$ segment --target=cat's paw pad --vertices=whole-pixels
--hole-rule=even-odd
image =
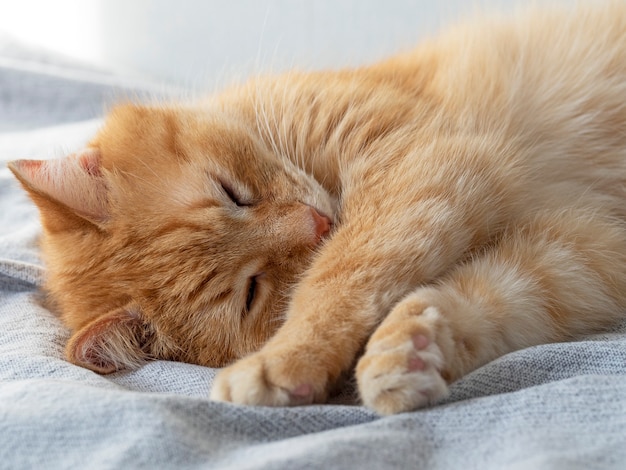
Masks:
[[[366,352],[357,365],[357,379],[360,396],[365,405],[381,414],[386,415],[413,410],[437,402],[448,395],[448,387],[441,374],[444,360],[441,350],[428,331],[419,328],[415,331],[401,334],[397,331],[392,335],[372,338]]]
[[[296,376],[283,373],[275,361],[266,361],[261,354],[255,354],[223,369],[215,378],[210,394],[210,399],[216,401],[223,401],[246,405],[277,406],[291,406],[311,404],[320,394],[315,388],[312,382],[300,380]]]

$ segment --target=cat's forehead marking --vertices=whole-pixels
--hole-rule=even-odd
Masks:
[[[196,176],[192,175],[184,175],[168,188],[163,188],[167,193],[167,199],[173,203],[179,209],[183,209],[189,207],[207,207],[220,204],[212,192],[207,192],[202,180]]]

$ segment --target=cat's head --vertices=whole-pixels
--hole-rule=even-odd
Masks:
[[[210,366],[221,366],[259,348],[281,324],[287,305],[289,291],[309,264],[320,241],[329,233],[335,209],[332,198],[311,178],[272,152],[253,127],[219,109],[213,112],[179,108],[126,106],[115,108],[96,137],[85,150],[58,160],[11,162],[10,167],[39,208],[44,229],[42,249],[48,272],[46,289],[73,333],[66,349],[69,360],[103,373],[138,364],[148,358],[179,360]]]

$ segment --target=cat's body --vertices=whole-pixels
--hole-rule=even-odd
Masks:
[[[211,397],[238,403],[282,405],[322,401],[336,378],[356,364],[359,391],[364,403],[383,414],[412,409],[445,396],[446,383],[509,351],[542,343],[566,340],[610,326],[626,314],[626,4],[614,2],[597,9],[580,8],[573,14],[538,12],[516,21],[485,21],[459,27],[410,53],[361,69],[256,79],[194,106],[154,108],[128,106],[116,109],[87,152],[55,163],[16,162],[12,167],[41,209],[45,229],[44,254],[50,273],[47,287],[74,334],[67,351],[72,360],[104,373],[151,357],[183,360],[214,366],[247,356],[218,374]]]

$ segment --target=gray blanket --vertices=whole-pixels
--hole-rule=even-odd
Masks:
[[[570,343],[539,346],[510,354],[483,367],[453,385],[449,399],[439,407],[383,418],[358,405],[337,404],[289,408],[240,407],[208,401],[207,396],[215,370],[192,365],[160,361],[150,363],[138,370],[103,377],[64,361],[63,348],[69,334],[56,317],[39,304],[37,290],[45,275],[35,247],[40,229],[36,211],[4,166],[9,159],[52,157],[80,147],[99,125],[98,120],[34,129],[43,124],[78,121],[103,106],[101,101],[117,87],[61,76],[0,66],[0,158],[0,468],[234,468],[294,468],[537,469],[626,469],[626,322],[611,332]],[[28,74],[32,89],[5,84],[10,77]],[[24,104],[19,115],[6,104],[11,100]],[[36,109],[28,107],[30,92],[37,94]],[[25,95],[16,96],[8,91],[19,88]],[[349,394],[337,401],[347,403]]]

